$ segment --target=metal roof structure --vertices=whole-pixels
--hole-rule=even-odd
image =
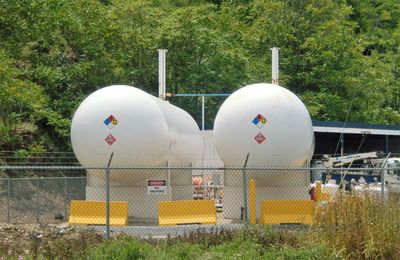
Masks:
[[[360,123],[346,122],[348,123],[340,122],[335,122],[312,120],[314,132],[325,133],[331,133],[358,134],[379,135],[383,135],[400,136],[400,125],[390,125],[374,124]]]

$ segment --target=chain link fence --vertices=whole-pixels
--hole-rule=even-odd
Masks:
[[[342,169],[314,168],[256,168],[252,167],[242,168],[207,167],[165,167],[85,168],[72,166],[36,167],[0,166],[0,223],[61,223],[69,221],[72,202],[79,201],[105,203],[106,209],[97,211],[83,205],[79,210],[79,215],[96,216],[104,220],[104,212],[108,213],[111,225],[117,216],[114,211],[124,211],[113,206],[117,201],[126,203],[128,219],[126,224],[130,226],[138,226],[159,227],[165,220],[166,226],[183,224],[242,225],[261,221],[263,212],[262,203],[266,200],[293,202],[315,200],[315,181],[322,181],[323,200],[333,200],[338,193],[367,193],[385,201],[389,199],[399,199],[400,189],[400,168],[364,168]],[[255,184],[255,189],[249,189],[250,183]],[[208,220],[215,214],[215,221]],[[287,205],[278,203],[276,207]],[[198,201],[207,201],[204,205]],[[95,225],[104,226],[104,223]]]
[[[58,223],[66,220],[69,215],[69,205],[71,200],[75,199],[84,200],[86,183],[87,179],[85,170],[80,167],[30,167],[6,166],[0,168],[0,221],[4,223],[26,224],[27,223]]]

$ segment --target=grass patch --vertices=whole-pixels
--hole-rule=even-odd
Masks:
[[[188,234],[181,237],[169,239],[166,241],[141,241],[131,237],[118,238],[113,241],[105,242],[88,250],[87,257],[91,259],[280,259],[334,259],[332,251],[322,245],[313,244],[309,241],[300,239],[300,233],[285,231],[264,226],[256,226],[249,229],[234,232],[230,231],[223,231],[212,233],[197,232]],[[216,238],[218,237],[225,237],[225,242]]]

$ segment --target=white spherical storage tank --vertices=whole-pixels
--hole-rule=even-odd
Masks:
[[[230,166],[242,166],[247,153],[250,153],[248,166],[305,166],[312,156],[314,148],[314,134],[311,119],[308,110],[299,98],[288,90],[282,87],[270,84],[260,83],[244,87],[233,93],[223,104],[219,110],[215,120],[214,129],[214,140],[218,153],[223,161]]]
[[[111,153],[113,153],[111,167],[126,167],[127,169],[111,170],[110,177],[111,191],[111,200],[124,200],[129,202],[129,215],[136,218],[155,219],[157,212],[157,202],[161,200],[180,199],[192,199],[191,178],[191,171],[179,171],[172,173],[163,169],[146,170],[139,167],[154,166],[189,166],[193,162],[202,158],[203,144],[199,128],[193,118],[183,110],[151,95],[137,88],[123,85],[114,85],[97,90],[86,98],[80,105],[74,115],[71,127],[71,140],[74,153],[81,164],[85,167],[105,167],[109,160]],[[105,174],[103,170],[91,169],[88,172],[88,180],[86,190],[86,199],[91,200],[105,200]],[[167,182],[168,188],[165,192],[158,194],[148,194],[148,180],[163,180]]]
[[[214,143],[218,152],[226,167],[243,167],[247,154],[249,154],[247,167],[306,167],[310,161],[314,150],[314,135],[312,123],[308,110],[299,98],[287,89],[276,85],[261,83],[246,86],[240,89],[227,98],[220,108],[216,117],[214,127]],[[296,170],[255,170],[248,172],[248,176],[256,180],[256,187],[257,206],[264,199],[309,199],[309,172]],[[241,205],[237,203],[243,199],[241,171],[232,171],[226,170],[224,177],[224,216],[230,218],[239,218]]]
[[[119,166],[153,166],[164,165],[167,161],[184,164],[201,158],[202,150],[202,141],[199,128],[193,118],[187,113],[181,109],[155,97],[137,88],[121,85],[116,85],[100,89],[89,96],[81,103],[74,115],[71,127],[71,142],[76,157],[83,166],[103,166],[107,164],[111,153],[114,152],[112,164]]]

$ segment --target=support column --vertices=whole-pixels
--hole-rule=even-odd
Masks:
[[[389,152],[389,136],[387,135],[385,135],[385,153],[388,154]]]

